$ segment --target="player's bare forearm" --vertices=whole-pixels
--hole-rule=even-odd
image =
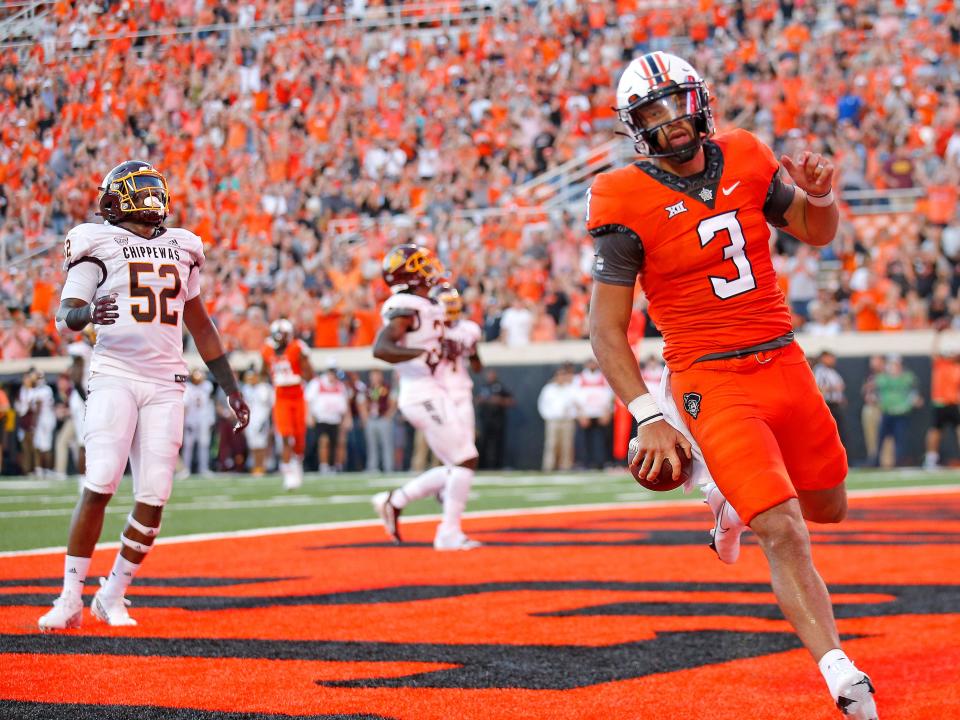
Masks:
[[[594,282],[590,309],[590,340],[596,358],[604,375],[617,396],[626,404],[648,392],[640,372],[638,364],[627,339],[627,333],[633,302],[633,287]]]
[[[301,353],[300,368],[300,374],[303,381],[307,382],[313,378],[315,374],[313,367],[310,363],[309,356],[307,353]]]
[[[810,204],[806,192],[801,189],[797,188],[794,199],[784,216],[788,222],[785,230],[806,244],[818,247],[827,246],[834,238],[839,224],[839,213],[835,203],[825,207],[819,207]]]
[[[201,358],[207,363],[224,355],[225,351],[221,338],[200,297],[198,296],[185,303],[183,315],[184,322],[193,339]]]
[[[398,342],[406,333],[411,325],[409,318],[405,317],[398,317],[393,319],[381,329],[376,338],[373,349],[373,354],[375,358],[394,364],[414,359],[425,352],[425,348],[413,348],[401,346]]]
[[[475,373],[481,373],[483,370],[483,365],[478,354],[475,353],[469,357],[469,362],[471,371]]]

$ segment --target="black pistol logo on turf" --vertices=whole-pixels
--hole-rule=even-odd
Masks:
[[[700,410],[700,405],[702,397],[699,393],[693,392],[683,394],[683,404],[685,411],[695,419],[698,417]]]

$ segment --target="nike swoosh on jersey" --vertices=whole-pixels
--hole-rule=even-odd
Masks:
[[[730,186],[725,188],[721,188],[721,192],[726,196],[730,195],[739,185],[741,181],[738,180],[737,182]]]

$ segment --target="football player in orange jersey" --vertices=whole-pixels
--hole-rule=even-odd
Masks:
[[[617,84],[617,111],[644,160],[596,177],[588,197],[587,226],[596,246],[590,328],[593,349],[612,387],[637,419],[640,449],[634,461],[641,475],[656,476],[665,458],[679,474],[679,451],[691,455],[691,443],[664,419],[660,406],[647,390],[626,336],[638,276],[648,300],[650,316],[664,335],[669,391],[678,409],[676,420],[698,445],[715,484],[704,488],[715,517],[715,548],[723,561],[733,562],[739,552],[739,536],[745,523],[755,532],[769,563],[773,589],[783,612],[817,662],[840,711],[858,720],[877,720],[872,683],[843,653],[828,591],[813,564],[806,520],[837,523],[846,515],[846,455],[834,421],[818,391],[803,352],[794,341],[790,314],[778,285],[769,250],[769,222],[811,245],[823,247],[833,239],[839,219],[831,188],[834,168],[828,159],[810,151],[776,161],[770,149],[748,132],[739,129],[715,135],[707,87],[697,72],[681,58],[658,51],[631,61]],[[794,183],[783,180],[780,164]]]
[[[302,462],[305,446],[306,424],[306,407],[304,391],[304,384],[314,376],[309,360],[308,350],[303,342],[295,338],[293,325],[287,319],[278,319],[271,324],[271,336],[264,345],[261,352],[264,371],[269,374],[275,390],[274,419],[275,427],[282,440],[280,469],[285,490],[295,490],[301,486],[303,477]]]

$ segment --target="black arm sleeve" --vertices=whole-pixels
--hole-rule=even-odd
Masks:
[[[592,273],[594,280],[608,284],[633,286],[642,267],[644,255],[641,239],[634,231],[624,225],[606,225],[590,230],[590,234],[594,237],[595,257]]]
[[[234,373],[228,362],[226,354],[224,354],[206,363],[218,385],[223,389],[224,393],[228,396],[235,392],[239,392],[239,387]]]
[[[64,322],[70,329],[78,332],[83,330],[92,320],[92,312],[90,303],[79,307],[73,308],[67,312],[64,318]]]
[[[773,177],[769,185],[763,209],[764,216],[769,223],[776,227],[785,227],[788,223],[785,217],[786,212],[794,198],[796,188],[792,185],[786,184],[781,179],[778,171]]]

